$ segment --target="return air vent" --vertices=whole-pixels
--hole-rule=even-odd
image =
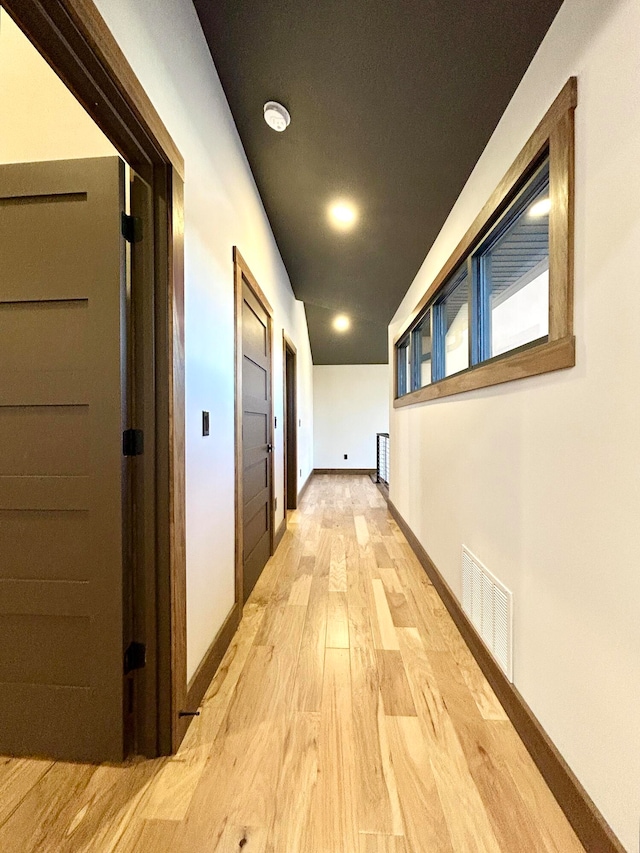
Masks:
[[[509,679],[513,681],[512,668],[512,615],[513,611],[512,593],[463,545],[462,556],[462,602],[463,608],[486,645]]]

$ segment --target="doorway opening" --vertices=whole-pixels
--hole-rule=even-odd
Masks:
[[[298,428],[297,405],[297,351],[295,346],[283,331],[283,359],[284,393],[284,474],[285,518],[288,511],[297,509],[298,493],[298,466],[297,435]]]
[[[72,760],[117,761],[132,753],[153,756],[174,752],[185,732],[186,660],[184,525],[184,414],[182,208],[183,160],[94,5],[88,2],[70,12],[65,0],[1,0],[0,34],[23,59],[6,63],[8,52],[0,49],[0,116],[4,129],[0,159],[0,213],[3,219],[3,257],[7,257],[0,296],[2,398],[0,402],[0,474],[9,485],[0,501],[0,548],[5,556],[0,581],[7,612],[1,627],[16,653],[4,655],[0,666],[17,668],[4,674],[2,752]],[[15,453],[26,424],[33,434],[25,452]],[[33,122],[54,120],[61,131],[33,127]],[[46,97],[47,111],[34,107],[38,98]]]

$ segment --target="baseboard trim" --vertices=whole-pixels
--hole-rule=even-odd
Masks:
[[[298,504],[303,497],[309,486],[312,478],[315,472],[312,470],[303,484],[298,493]]]
[[[204,657],[190,681],[187,688],[187,710],[191,712],[198,708],[209,686],[236,631],[241,619],[241,607],[237,602],[225,620]],[[187,718],[189,723],[192,718]]]
[[[241,619],[241,610],[238,604],[236,603],[224,622],[188,685],[187,690],[187,706],[185,710],[194,711],[199,706],[206,691],[213,678],[228,647],[236,631]],[[287,529],[286,514],[274,535],[274,554],[277,549]]]
[[[277,549],[287,529],[286,510],[285,515],[275,534],[274,539],[274,554]]]
[[[313,475],[368,475],[375,473],[375,469],[354,468],[324,469],[317,468],[313,470]]]
[[[604,818],[541,725],[519,692],[509,681],[482,642],[448,584],[392,501],[388,499],[388,507],[442,600],[470,650],[492,687],[518,733],[587,853],[625,853],[624,849]]]
[[[378,480],[375,472],[371,477],[372,481],[376,486],[388,504],[390,500],[389,495],[389,489],[388,485]]]

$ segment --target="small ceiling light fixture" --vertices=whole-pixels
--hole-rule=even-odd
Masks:
[[[273,101],[268,101],[264,106],[264,118],[267,124],[273,129],[278,132],[283,132],[289,126],[291,119],[289,112],[284,106],[277,102]]]
[[[350,328],[350,320],[348,316],[344,315],[337,315],[333,321],[333,327],[336,331],[343,332]]]
[[[337,200],[330,205],[328,211],[329,220],[336,229],[344,231],[350,230],[355,224],[358,218],[358,212],[355,206],[351,202],[343,200]]]
[[[540,200],[533,204],[529,211],[529,215],[533,217],[542,217],[548,215],[550,211],[551,207],[551,201],[548,197]]]

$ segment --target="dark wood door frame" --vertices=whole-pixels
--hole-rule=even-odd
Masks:
[[[284,515],[286,528],[287,511],[297,509],[298,492],[297,485],[293,488],[293,483],[298,483],[297,422],[297,348],[283,330],[283,436],[284,504]]]
[[[155,504],[148,511],[152,513],[157,557],[153,579],[156,595],[154,635],[157,646],[157,713],[152,744],[145,749],[152,754],[168,754],[176,750],[186,731],[190,717],[181,716],[186,700],[186,581],[185,512],[184,347],[183,158],[92,0],[2,0],[1,4],[98,125],[127,162],[151,186],[153,209],[153,316],[147,318],[152,332],[155,353],[153,377],[147,391],[154,416],[155,460]]]
[[[268,315],[271,358],[271,407],[269,417],[269,443],[274,446],[273,388],[273,310],[269,302],[249,268],[238,248],[234,245],[233,252],[234,267],[235,315],[235,589],[236,599],[233,611],[237,608],[237,619],[241,618],[243,602],[243,512],[242,453],[242,376],[243,354],[242,323],[243,283],[246,283]],[[270,553],[274,554],[274,454],[270,453],[270,467],[271,471],[269,503],[270,519]]]

